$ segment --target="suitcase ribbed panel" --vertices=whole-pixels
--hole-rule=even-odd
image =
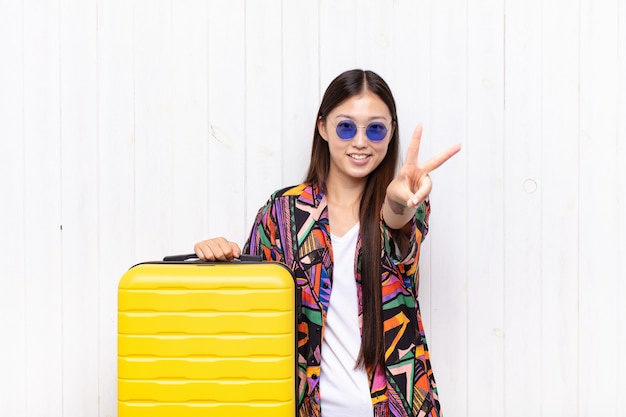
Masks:
[[[241,263],[191,264],[145,263],[131,268],[120,280],[118,294],[118,417],[266,416],[270,417],[295,416],[296,405],[295,374],[295,284],[290,271],[281,265],[273,263],[245,264]]]

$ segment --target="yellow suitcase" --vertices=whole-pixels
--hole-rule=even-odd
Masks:
[[[296,322],[299,309],[296,286],[290,270],[281,264],[272,262],[237,261],[226,263],[165,261],[139,264],[131,268],[120,280],[118,291],[118,417],[235,417],[244,416],[267,417],[292,417],[296,415]]]

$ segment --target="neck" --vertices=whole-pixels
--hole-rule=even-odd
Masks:
[[[326,197],[328,200],[329,204],[339,207],[348,208],[346,207],[357,208],[357,213],[365,185],[365,181],[340,181],[330,176],[329,177],[326,184]]]
[[[359,220],[360,204],[362,195],[364,188],[364,184],[338,184],[332,181],[327,181],[326,188],[326,196],[330,229],[335,236],[342,236],[352,228]]]

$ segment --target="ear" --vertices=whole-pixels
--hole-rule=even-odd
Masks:
[[[326,120],[320,116],[318,119],[317,124],[318,130],[321,136],[324,140],[328,142],[328,133],[326,129],[327,125]]]
[[[393,135],[395,132],[396,126],[397,128],[397,124],[394,120],[392,123],[391,130],[391,136],[389,137],[393,136]]]

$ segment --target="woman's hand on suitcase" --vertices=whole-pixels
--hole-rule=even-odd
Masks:
[[[194,250],[196,255],[200,260],[207,261],[231,261],[235,258],[238,258],[241,254],[241,250],[237,244],[237,243],[229,241],[222,237],[218,237],[199,242],[194,245]]]

